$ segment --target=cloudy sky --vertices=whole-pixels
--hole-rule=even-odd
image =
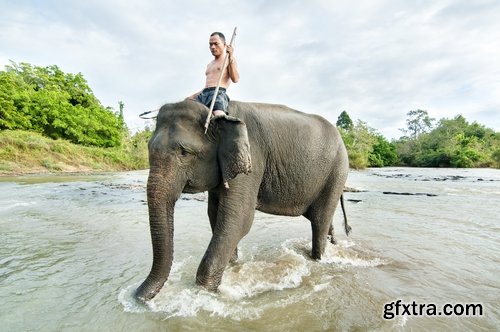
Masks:
[[[138,118],[139,113],[157,108],[166,102],[178,101],[203,88],[205,67],[212,58],[208,48],[209,33],[222,30],[229,40],[234,27],[238,27],[235,50],[241,76],[240,83],[230,86],[229,95],[234,100],[285,104],[301,111],[320,114],[335,123],[340,113],[345,109],[353,120],[363,120],[388,138],[399,138],[409,110],[423,109],[436,119],[453,117],[459,114],[499,131],[500,123],[500,0],[314,0],[304,1],[282,0],[214,0],[208,1],[138,0],[71,0],[65,1],[45,0],[0,0],[0,70],[11,60],[17,63],[26,62],[38,66],[58,65],[64,72],[83,74],[96,96],[104,105],[118,109],[118,101],[125,102],[125,119],[132,130],[141,129],[146,122]]]

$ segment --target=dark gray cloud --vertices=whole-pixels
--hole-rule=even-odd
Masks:
[[[179,100],[203,87],[205,66],[210,60],[207,41],[211,31],[223,31],[229,39],[234,25],[238,26],[236,49],[241,75],[241,82],[231,87],[230,96],[238,100],[281,103],[309,112],[319,113],[334,122],[343,109],[354,118],[363,120],[389,137],[399,137],[398,128],[403,127],[407,112],[414,109],[426,109],[434,118],[451,117],[460,114],[499,130],[500,86],[500,5],[497,1],[368,1],[232,1],[226,0],[204,1],[99,1],[33,1],[3,2],[0,14],[0,65],[8,64],[8,60],[43,65],[56,64],[67,72],[82,72],[103,104],[116,107],[119,100],[125,101],[126,119],[133,129],[143,124],[136,116],[140,112],[158,107],[164,102]]]

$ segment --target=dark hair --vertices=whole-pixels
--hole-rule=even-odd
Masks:
[[[224,34],[220,32],[214,32],[209,36],[211,37],[216,35],[220,37],[220,39],[224,42],[226,41],[225,38]]]

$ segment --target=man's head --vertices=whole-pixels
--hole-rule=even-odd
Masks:
[[[210,35],[209,43],[209,47],[211,52],[213,56],[217,57],[221,56],[224,52],[224,49],[226,44],[225,40],[225,36],[220,32],[215,32]]]

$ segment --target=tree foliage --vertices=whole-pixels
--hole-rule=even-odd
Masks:
[[[17,64],[12,61],[10,66],[6,66],[4,71],[0,71],[0,129],[16,129],[34,131],[55,139],[66,139],[77,144],[105,147],[120,146],[123,137],[125,125],[123,117],[102,106],[100,102],[95,96],[81,73],[75,74],[65,73],[56,66],[39,67],[24,63]]]
[[[400,138],[396,143],[397,150],[400,160],[403,165],[424,167],[499,167],[500,163],[497,156],[500,155],[500,134],[475,122],[469,123],[461,114],[452,119],[443,118],[433,130],[429,132],[423,132],[416,136],[411,138],[405,137]]]
[[[353,125],[347,112],[343,111],[337,122],[339,129],[347,149],[349,157],[350,168],[361,169],[368,167],[381,167],[394,165],[398,159],[395,150],[395,146],[363,121],[359,120]],[[349,120],[351,125],[349,126]]]
[[[413,110],[408,112],[406,121],[407,127],[406,129],[401,129],[404,133],[409,134],[409,137],[413,139],[417,138],[420,135],[427,132],[432,129],[432,122],[436,119],[430,118],[427,111],[418,109],[419,110]]]
[[[375,136],[376,140],[373,146],[373,151],[369,154],[368,158],[370,167],[380,167],[391,166],[396,165],[398,161],[398,157],[396,151],[396,146],[392,143],[387,140],[383,135],[377,134]]]
[[[353,126],[348,126],[349,115],[344,110],[338,119],[337,124],[349,154],[350,167],[358,169],[369,167],[379,167],[399,165],[421,167],[500,167],[500,134],[475,122],[469,123],[463,116],[459,115],[452,119],[442,119],[433,127],[433,120],[424,109],[407,112],[406,128],[400,130],[408,135],[391,142],[371,128],[365,122],[358,120]]]
[[[339,116],[337,121],[336,123],[337,127],[341,128],[347,131],[352,130],[353,128],[353,122],[347,112],[344,110]]]
[[[76,144],[101,147],[118,147],[124,153],[133,157],[134,163],[138,167],[147,167],[147,142],[153,132],[149,127],[131,137],[123,118],[124,103],[119,101],[119,111],[115,113],[111,108],[102,106],[100,102],[94,95],[87,82],[81,73],[75,74],[65,73],[56,66],[39,67],[24,63],[17,64],[12,62],[0,74],[0,130],[22,130],[36,132],[54,139],[64,139]],[[380,167],[398,165],[425,167],[500,167],[500,133],[474,122],[470,124],[463,116],[459,115],[452,119],[442,119],[434,126],[434,121],[425,110],[416,109],[407,113],[406,128],[400,130],[406,135],[397,140],[389,141],[366,123],[360,120],[353,122],[347,112],[343,111],[338,117],[337,124],[349,154],[349,163],[352,168]]]

